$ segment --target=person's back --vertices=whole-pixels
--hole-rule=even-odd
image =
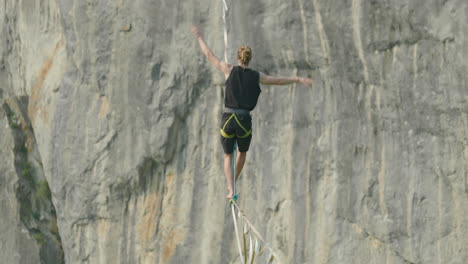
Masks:
[[[244,109],[251,111],[255,108],[261,91],[259,83],[260,79],[260,73],[251,69],[240,66],[234,66],[231,71],[226,81],[225,98],[224,102],[225,106],[229,108]]]

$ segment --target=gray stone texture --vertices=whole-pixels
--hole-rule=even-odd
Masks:
[[[362,1],[276,0],[226,0],[230,9],[227,17],[229,62],[235,62],[235,49],[244,42],[252,46],[254,57],[250,67],[272,75],[313,77],[314,85],[263,86],[258,106],[253,113],[253,141],[238,189],[241,193],[239,204],[285,263],[468,263],[468,3],[463,0]],[[223,76],[204,58],[190,32],[191,23],[199,24],[207,42],[221,59],[224,51],[222,11],[222,1],[148,0],[29,0],[0,0],[0,102],[2,106],[27,98],[24,114],[18,109],[15,114],[31,121],[31,130],[12,127],[4,108],[0,108],[0,259],[6,263],[45,263],[54,257],[41,255],[39,240],[27,229],[32,224],[21,218],[18,190],[22,175],[15,166],[15,133],[32,134],[35,143],[28,148],[28,158],[48,183],[53,208],[44,213],[52,223],[55,210],[61,246],[66,263],[239,263],[232,220],[227,202],[218,129],[223,99]],[[61,253],[51,252],[59,261]]]
[[[1,263],[40,263],[39,252],[39,247],[33,237],[30,236],[26,227],[20,220],[20,203],[17,199],[16,193],[18,189],[18,184],[19,178],[15,170],[14,161],[15,157],[14,152],[14,138],[8,127],[7,117],[4,111],[0,107],[0,129],[1,133],[0,140],[0,155],[1,159],[0,164],[0,210],[1,214],[0,221],[0,257]]]

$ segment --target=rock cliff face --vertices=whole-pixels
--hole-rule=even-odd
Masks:
[[[225,199],[226,189],[218,131],[223,95],[223,76],[212,67],[202,55],[189,31],[191,22],[199,24],[206,40],[221,59],[224,50],[222,12],[223,1],[156,1],[0,0],[0,7],[0,199],[0,260],[11,263],[238,263],[232,219]],[[248,42],[254,53],[252,68],[274,75],[309,75],[315,80],[313,86],[263,87],[259,103],[253,114],[254,137],[239,187],[241,194],[240,205],[281,257],[283,263],[468,263],[468,5],[465,0],[414,1],[226,0],[229,8],[227,19],[229,60],[234,63],[236,46]]]

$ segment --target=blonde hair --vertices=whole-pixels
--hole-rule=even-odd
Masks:
[[[237,59],[244,65],[248,65],[252,57],[252,52],[250,47],[244,44],[245,45],[240,46],[237,51]]]

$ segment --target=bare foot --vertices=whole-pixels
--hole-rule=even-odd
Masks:
[[[228,199],[232,199],[232,198],[234,195],[234,193],[232,189],[230,188],[228,188],[228,195],[225,197]]]

